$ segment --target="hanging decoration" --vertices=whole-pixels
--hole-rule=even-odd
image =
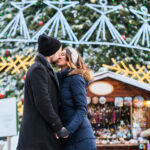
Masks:
[[[19,10],[18,14],[14,17],[10,23],[4,28],[0,34],[0,42],[9,41],[20,41],[25,42],[30,41],[31,38],[30,37],[29,33],[25,20],[23,13],[23,11],[33,5],[37,1],[35,0],[30,1],[22,0],[22,2],[10,2],[10,4]],[[18,31],[20,32],[20,36],[23,37],[18,39],[15,38]]]
[[[0,66],[0,72],[4,70],[6,72],[11,71],[11,74],[18,73],[20,73],[21,68],[22,69],[26,72],[27,72],[28,68],[29,67],[34,63],[35,57],[34,55],[31,59],[31,56],[25,57],[24,55],[18,56],[20,55],[16,55],[14,60],[10,57],[8,57],[6,61],[3,56],[2,58],[1,56],[0,61],[1,59]]]
[[[9,53],[8,51],[5,51],[5,54],[6,56],[10,54]]]
[[[90,104],[91,102],[91,98],[89,97],[87,97],[87,104]]]
[[[114,105],[115,103],[115,106],[119,107],[123,107],[123,98],[121,97],[116,97],[115,100]]]
[[[121,44],[127,45],[126,41],[123,39],[119,32],[115,29],[114,25],[110,22],[110,20],[106,15],[117,10],[121,8],[120,6],[108,6],[107,4],[107,0],[100,0],[100,5],[92,4],[88,4],[87,2],[86,6],[92,9],[102,15],[99,18],[88,31],[82,38],[80,41],[81,43],[88,44],[96,44],[105,45],[109,44],[110,45],[114,45],[118,43],[118,47]],[[113,40],[114,40],[114,43],[110,43],[105,41],[107,41],[108,40],[106,36],[106,27],[107,27]],[[93,39],[93,41],[90,40],[91,37],[95,31],[96,29],[97,31],[96,39]],[[102,37],[99,36],[102,34]],[[100,8],[101,10],[98,9]],[[105,42],[106,42],[107,43],[103,43]]]
[[[0,99],[3,99],[4,98],[4,94],[0,93]]]
[[[88,31],[84,34],[79,41],[76,36],[72,30],[64,15],[63,11],[71,7],[73,7],[79,3],[78,1],[67,1],[63,0],[53,1],[44,0],[43,3],[56,10],[56,14],[45,24],[41,21],[37,24],[43,27],[32,37],[30,36],[23,13],[25,10],[33,5],[36,5],[37,0],[33,0],[29,1],[25,0],[20,1],[22,2],[10,2],[11,5],[19,10],[18,14],[13,18],[10,22],[0,33],[0,42],[5,42],[9,41],[14,42],[37,42],[38,36],[44,33],[62,40],[61,41],[62,43],[73,44],[88,44],[113,46],[129,48],[130,49],[136,49],[144,51],[150,51],[150,27],[149,23],[150,19],[150,14],[148,13],[148,9],[144,6],[141,7],[141,11],[130,9],[131,12],[135,15],[141,20],[143,24],[133,39],[129,41],[130,37],[129,39],[125,34],[120,34],[115,27],[111,22],[108,16],[111,13],[117,12],[122,9],[122,5],[112,6],[107,5],[109,0],[99,0],[99,4],[94,4],[96,0],[91,0],[91,3],[84,4],[99,14],[101,15]],[[11,14],[8,14],[7,18],[11,20]],[[3,3],[0,3],[0,8],[2,7]],[[109,41],[111,35],[112,39],[113,40]],[[131,30],[131,28],[128,29]]]
[[[106,98],[104,97],[100,97],[99,100],[100,105],[101,104],[105,104],[106,102]]]
[[[37,41],[37,40],[39,36],[40,35],[44,33],[46,33],[50,36],[54,33],[53,37],[58,37],[59,27],[60,26],[61,26],[62,34],[62,36],[66,38],[67,37],[69,37],[69,40],[67,40],[67,39],[63,41],[63,40],[60,42],[67,43],[73,43],[78,44],[78,40],[74,33],[73,32],[64,15],[63,16],[63,12],[64,10],[74,6],[79,3],[77,1],[71,2],[67,2],[65,0],[61,0],[57,1],[44,1],[45,5],[46,4],[50,7],[58,11],[57,12],[40,30],[32,39],[33,41]],[[62,7],[57,7],[56,5],[60,5]]]
[[[148,9],[144,6],[142,6],[141,9],[141,11],[133,10],[135,9],[130,9],[131,12],[135,14],[138,18],[142,20],[143,24],[142,26],[137,33],[133,39],[130,43],[130,45],[136,46],[139,47],[138,45],[140,44],[143,46],[146,44],[149,49],[150,47],[150,38],[149,40],[150,32],[150,25],[148,23],[150,20],[150,14],[148,14]],[[141,43],[140,42],[141,40]]]
[[[137,69],[134,68],[131,64],[128,66],[122,61],[118,63],[117,63],[115,59],[112,58],[112,62],[114,63],[114,66],[110,66],[105,64],[103,64],[103,67],[105,67],[111,70],[113,70],[118,74],[120,74],[124,76],[131,76],[129,77],[133,79],[137,79],[137,80],[142,82],[146,82],[150,83],[150,71],[147,70],[145,66],[139,67],[141,66],[137,65],[136,66]]]
[[[43,21],[39,21],[38,25],[39,23],[39,26],[43,26],[44,22],[43,24]]]
[[[131,106],[132,104],[132,97],[125,97],[124,100],[124,105],[127,106]]]

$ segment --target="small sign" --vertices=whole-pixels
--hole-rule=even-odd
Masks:
[[[4,137],[13,136],[17,134],[17,122],[16,107],[16,98],[6,98],[8,99],[4,99],[0,100],[0,137]]]

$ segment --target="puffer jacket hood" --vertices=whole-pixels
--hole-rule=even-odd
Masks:
[[[88,81],[92,81],[93,79],[93,71],[89,69],[76,69],[72,70],[71,72],[69,72],[68,76],[75,75],[79,75],[83,77],[84,79]]]

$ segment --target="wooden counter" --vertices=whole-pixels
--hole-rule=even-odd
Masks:
[[[98,144],[97,146],[97,150],[121,150],[119,149],[124,150],[139,150],[139,145],[137,144]]]

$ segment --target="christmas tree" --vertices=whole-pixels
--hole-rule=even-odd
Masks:
[[[101,70],[102,64],[112,65],[111,58],[115,58],[118,61],[128,59],[133,66],[137,64],[141,65],[145,65],[149,67],[148,63],[150,62],[150,52],[144,50],[110,45],[108,44],[87,44],[81,43],[77,43],[83,38],[83,42],[87,38],[88,33],[84,40],[83,37],[99,18],[102,15],[90,7],[85,3],[98,5],[102,4],[106,6],[105,1],[107,5],[115,7],[119,6],[117,10],[107,13],[105,17],[105,22],[101,17],[101,22],[109,24],[106,28],[105,34],[107,38],[97,30],[92,32],[88,39],[95,41],[97,35],[97,40],[103,40],[103,42],[109,41],[113,43],[117,42],[113,38],[110,30],[109,29],[110,26],[114,33],[114,37],[118,38],[122,37],[121,41],[129,43],[134,43],[137,41],[132,41],[139,30],[143,23],[131,10],[135,10],[141,12],[141,8],[150,8],[150,2],[146,0],[141,1],[139,0],[123,0],[125,1],[117,0],[80,0],[79,2],[72,5],[68,3],[69,7],[65,7],[67,4],[54,4],[54,0],[51,1],[35,0],[30,1],[26,0],[0,0],[0,56],[4,59],[0,61],[1,68],[0,73],[0,98],[16,97],[19,102],[23,97],[23,93],[26,69],[32,64],[28,63],[28,67],[21,65],[18,71],[15,66],[21,64],[20,60],[25,60],[23,64],[27,63],[25,59],[31,60],[37,53],[37,45],[36,41],[38,37],[38,34],[44,33],[51,34],[51,36],[55,36],[62,41],[76,41],[74,42],[65,42],[62,47],[73,46],[78,50],[88,66],[96,72]],[[146,47],[150,46],[144,40],[139,38],[138,41],[139,46]],[[61,0],[55,2],[75,2],[77,1]],[[147,28],[147,32],[143,31],[148,39],[149,35],[148,29]],[[63,12],[58,12],[57,8],[65,8],[60,10]],[[8,70],[7,62],[11,66]],[[106,10],[102,8],[104,12]],[[32,58],[28,58],[29,55]],[[103,27],[99,28],[99,30]],[[12,64],[15,63],[14,66]]]

